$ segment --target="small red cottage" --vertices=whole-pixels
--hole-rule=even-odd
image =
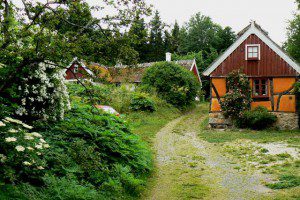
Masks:
[[[70,81],[74,81],[78,79],[89,79],[93,78],[95,82],[96,81],[105,82],[110,82],[111,78],[108,69],[104,66],[94,62],[88,63],[81,61],[77,58],[74,58],[74,59],[67,68],[66,73],[66,79]]]
[[[227,91],[226,82],[227,75],[234,70],[239,69],[249,77],[252,90],[252,97],[253,101],[251,107],[263,106],[278,116],[278,126],[283,129],[294,129],[298,128],[298,116],[296,112],[296,98],[291,92],[295,82],[299,80],[300,69],[299,65],[288,56],[275,42],[270,39],[267,32],[254,22],[250,22],[252,23],[239,33],[238,38],[232,46],[231,46],[204,71],[203,75],[210,77],[211,83],[210,126],[215,127],[219,127],[228,125],[228,121],[224,119],[221,108],[220,103]]]
[[[71,80],[82,79],[90,78],[94,76],[93,72],[86,66],[84,62],[80,61],[76,56],[67,68],[66,72],[66,76],[65,76],[67,80]]]

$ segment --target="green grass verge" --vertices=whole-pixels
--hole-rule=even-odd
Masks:
[[[126,114],[125,119],[127,120],[131,127],[133,132],[141,136],[144,141],[146,141],[151,144],[153,139],[158,131],[167,124],[167,123],[181,115],[181,112],[177,109],[172,106],[168,105],[164,105],[157,108],[157,111],[153,112],[154,113],[146,112],[133,112]]]

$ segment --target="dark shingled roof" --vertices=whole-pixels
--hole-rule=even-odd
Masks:
[[[112,78],[112,82],[115,83],[129,82],[130,83],[140,83],[144,74],[146,69],[156,63],[157,62],[152,62],[148,63],[141,63],[131,67],[126,65],[121,65],[113,67],[109,67],[108,69]],[[176,61],[172,61],[181,66],[190,71],[191,68],[195,60],[180,60]]]

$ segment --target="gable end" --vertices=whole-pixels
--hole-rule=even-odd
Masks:
[[[237,40],[234,44],[233,44],[218,58],[204,71],[203,75],[208,76],[225,76],[231,71],[235,69],[244,68],[244,73],[250,76],[298,76],[300,72],[300,68],[298,64],[294,61],[277,45],[267,36],[265,32],[258,28],[254,21],[245,32]],[[250,44],[260,44],[261,47],[260,50],[262,53],[261,58],[257,61],[248,61],[245,58],[246,45]]]

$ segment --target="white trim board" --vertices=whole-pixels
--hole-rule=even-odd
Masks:
[[[202,82],[198,68],[196,63],[196,59],[194,59],[193,63],[190,69],[191,73],[194,67],[196,67],[196,70],[198,77],[201,87],[202,87]]]
[[[215,62],[206,69],[203,73],[204,76],[208,76],[228,57],[252,34],[254,34],[258,37],[275,52],[293,68],[297,71],[296,72],[300,73],[300,66],[295,62],[272,41],[260,30],[255,26],[254,22],[252,22],[250,27],[241,37],[237,39],[237,41],[230,46]]]

